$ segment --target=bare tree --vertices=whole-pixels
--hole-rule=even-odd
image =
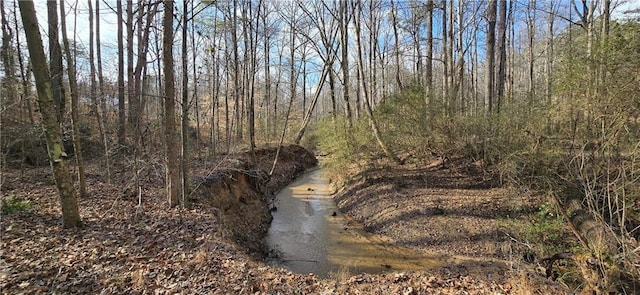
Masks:
[[[546,80],[545,95],[547,104],[551,103],[553,81],[552,77],[554,56],[554,29],[556,14],[557,5],[555,1],[550,0],[548,1],[549,9],[547,20],[547,41],[545,70],[546,74]]]
[[[65,109],[66,108],[64,87],[62,81],[63,72],[62,59],[62,54],[59,41],[59,34],[57,8],[56,1],[48,1],[47,4],[48,26],[50,62],[49,68],[51,76],[52,88],[54,100],[57,108],[57,116],[59,124],[63,124]]]
[[[270,67],[271,59],[270,57],[271,29],[268,22],[269,16],[268,1],[261,1],[263,8],[263,12],[261,17],[262,21],[263,37],[264,63],[265,83],[264,95],[265,109],[266,109],[265,116],[267,139],[271,136],[270,127],[272,123],[270,114],[271,94],[271,65]]]
[[[340,42],[341,54],[341,60],[343,92],[343,98],[345,105],[346,116],[350,127],[352,126],[352,112],[350,103],[349,92],[349,79],[348,42],[349,21],[350,17],[349,10],[346,1],[340,1],[340,10],[338,14],[339,18],[340,28],[340,34],[341,38]]]
[[[78,177],[80,194],[81,198],[87,196],[84,168],[84,164],[80,140],[79,127],[79,97],[75,70],[74,59],[71,54],[71,50],[67,36],[66,19],[66,15],[64,7],[64,0],[60,0],[60,9],[62,38],[64,46],[64,51],[66,56],[71,102],[72,136],[73,145],[75,152],[75,156],[78,172]]]
[[[611,0],[603,0],[602,8],[601,23],[600,50],[600,64],[598,77],[599,81],[599,85],[603,85],[606,81],[607,75],[607,56],[606,52],[608,43],[610,30],[611,6]],[[598,86],[598,93],[602,94],[605,90]]]
[[[182,68],[182,95],[181,108],[182,112],[181,121],[181,144],[180,161],[181,185],[182,199],[183,203],[188,192],[189,182],[189,147],[188,140],[189,108],[188,83],[189,85],[188,64],[188,54],[187,50],[188,36],[188,0],[183,0],[182,23],[182,38],[181,42]]]
[[[448,103],[450,86],[450,59],[450,51],[448,47],[449,43],[448,26],[448,5],[446,0],[441,0],[442,16],[442,20],[441,24],[442,32],[442,60],[443,64],[442,87],[442,99],[445,104]]]
[[[89,38],[89,51],[90,73],[90,96],[92,103],[93,111],[95,114],[100,135],[103,141],[104,157],[105,160],[104,165],[107,176],[107,183],[111,183],[110,157],[109,152],[109,141],[106,129],[106,106],[104,102],[106,100],[102,97],[103,93],[103,79],[102,74],[99,35],[100,37],[99,28],[99,0],[96,0],[96,5],[95,38],[96,50],[94,50],[94,22],[92,0],[88,0],[90,35]],[[98,75],[98,84],[96,81],[96,66],[95,51],[97,51],[99,68]],[[97,94],[99,90],[100,95]]]
[[[434,93],[433,76],[433,20],[434,0],[427,0],[426,5],[426,47],[425,80],[425,103],[427,112],[433,98]]]
[[[138,114],[136,113],[137,105],[137,97],[135,96],[134,73],[134,36],[136,23],[134,23],[134,16],[133,1],[126,1],[126,44],[127,42],[126,51],[126,56],[127,60],[126,69],[126,80],[127,78],[126,88],[128,107],[128,115],[127,117],[129,125],[129,132],[133,132],[134,138],[133,148],[136,149],[138,145],[137,138],[138,133],[136,129],[136,123]]]
[[[497,49],[498,57],[496,83],[495,90],[497,99],[496,106],[497,112],[499,112],[503,101],[505,87],[506,71],[506,44],[507,22],[506,18],[507,14],[507,8],[508,0],[501,0],[499,3],[499,8],[497,24]]]
[[[535,77],[534,73],[535,59],[534,53],[535,47],[536,21],[536,0],[531,1],[527,2],[527,26],[528,48],[528,82],[527,97],[530,104],[535,96]]]
[[[397,10],[394,4],[393,0],[390,1],[391,7],[390,12],[392,20],[392,25],[394,36],[394,49],[396,62],[395,63],[396,69],[395,73],[396,81],[398,89],[402,89],[402,85],[400,77],[400,52],[399,43],[400,43],[398,31]]]
[[[67,155],[64,150],[62,142],[62,135],[60,126],[56,117],[57,113],[53,95],[51,79],[48,68],[34,6],[33,1],[19,1],[19,5],[25,31],[29,53],[33,66],[33,73],[35,78],[38,95],[38,103],[40,110],[44,132],[46,137],[49,161],[52,168],[56,185],[60,199],[64,228],[76,228],[82,225],[78,207],[76,194],[67,165]],[[52,6],[55,11],[55,1]]]
[[[487,58],[486,67],[485,94],[485,113],[490,114],[493,110],[495,67],[495,34],[497,6],[496,0],[489,0],[487,11],[487,18],[488,22],[486,38],[486,60]]]
[[[180,174],[177,151],[177,145],[175,115],[175,86],[174,75],[173,52],[173,10],[173,1],[164,1],[163,28],[163,53],[162,57],[163,61],[164,79],[164,109],[165,141],[166,163],[166,184],[168,203],[170,207],[175,207],[180,202]]]
[[[124,55],[123,32],[123,21],[122,17],[123,13],[122,8],[122,0],[117,0],[117,14],[118,18],[117,23],[118,52],[118,76],[117,80],[118,96],[118,144],[123,145],[126,143],[125,109],[125,97],[124,74]]]

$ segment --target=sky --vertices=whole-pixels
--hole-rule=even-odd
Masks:
[[[106,77],[116,77],[116,62],[109,62],[116,60],[117,38],[117,17],[115,11],[116,0],[101,0],[100,5],[101,45],[104,63],[104,73]],[[88,52],[89,33],[88,6],[86,0],[65,0],[66,5],[68,34],[69,38],[73,38],[74,32],[79,44],[84,46]],[[631,15],[622,13],[625,11],[630,10],[640,10],[640,0],[621,0],[613,2],[614,11],[611,16],[615,19],[623,19]],[[46,41],[47,31],[47,16],[46,1],[42,0],[35,0],[36,10],[43,37]],[[88,66],[80,61],[78,65],[81,71]],[[176,1],[178,2],[176,6],[181,7],[181,1]],[[569,3],[569,0],[562,0],[561,2]],[[126,1],[123,1],[123,5],[126,5]],[[74,19],[77,24],[74,26]],[[93,4],[96,0],[91,0]],[[47,42],[42,42],[47,46]],[[635,16],[640,15],[636,12]]]

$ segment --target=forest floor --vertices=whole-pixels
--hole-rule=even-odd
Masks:
[[[390,165],[374,168],[359,169],[334,199],[341,211],[363,227],[366,231],[386,238],[389,243],[422,251],[427,255],[438,253],[454,262],[437,271],[454,276],[470,276],[474,278],[507,286],[506,293],[563,293],[562,288],[557,288],[557,283],[546,279],[542,265],[534,263],[544,257],[535,256],[542,241],[530,242],[520,238],[528,230],[535,230],[534,219],[545,202],[545,198],[501,186],[495,174],[485,171],[480,163],[461,158],[447,159],[438,159],[428,162],[419,161],[400,166]],[[537,255],[549,254],[537,252]]]
[[[56,189],[48,167],[28,169],[4,169],[2,177],[2,200],[11,203],[14,210],[2,213],[0,232],[0,294],[80,293],[85,294],[454,294],[535,294],[566,293],[561,288],[532,271],[506,263],[514,251],[510,249],[499,219],[505,215],[516,216],[536,205],[526,200],[514,203],[513,196],[493,186],[493,180],[484,179],[479,171],[462,171],[457,168],[406,166],[395,169],[368,170],[359,174],[354,182],[339,194],[337,202],[346,214],[363,223],[366,229],[391,239],[396,243],[430,251],[442,251],[476,259],[477,263],[452,264],[436,270],[363,274],[322,279],[311,274],[303,275],[269,267],[261,259],[262,239],[270,222],[269,197],[316,163],[311,153],[297,146],[288,146],[280,154],[279,163],[270,179],[265,178],[276,149],[227,156],[221,161],[212,162],[200,161],[193,167],[195,184],[186,208],[168,208],[164,191],[164,170],[160,161],[141,159],[134,167],[133,160],[122,160],[114,167],[113,184],[107,184],[104,169],[97,163],[89,163],[87,171],[88,194],[79,201],[84,228],[71,230],[62,229]],[[138,170],[140,181],[137,186],[131,171]]]

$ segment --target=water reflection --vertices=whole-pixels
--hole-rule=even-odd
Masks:
[[[441,257],[431,256],[403,247],[391,246],[381,238],[367,233],[338,213],[332,197],[332,191],[328,180],[322,176],[322,170],[316,169],[305,174],[279,193],[276,198],[277,209],[273,214],[273,220],[265,241],[274,256],[269,260],[273,266],[282,267],[298,273],[313,273],[321,277],[327,277],[330,272],[348,271],[352,273],[368,272],[373,273],[391,270],[410,270],[427,269],[443,266],[445,259]]]

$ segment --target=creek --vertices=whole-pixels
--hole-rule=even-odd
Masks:
[[[361,273],[376,273],[393,270],[415,270],[430,269],[442,266],[445,262],[444,257],[429,255],[407,248],[393,245],[382,237],[365,232],[360,225],[339,213],[333,198],[333,190],[328,179],[322,175],[322,169],[315,169],[307,172],[277,194],[275,201],[276,210],[272,214],[273,218],[265,242],[269,250],[268,262],[271,266],[286,268],[293,272],[304,274],[312,273],[323,278],[342,273],[354,274]]]

